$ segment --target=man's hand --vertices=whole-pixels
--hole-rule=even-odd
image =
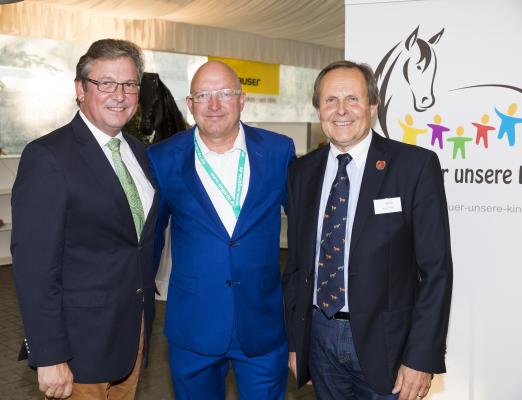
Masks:
[[[288,367],[292,372],[295,378],[297,379],[297,373],[296,356],[296,352],[289,352],[288,365]],[[310,379],[307,383],[307,385],[312,385],[312,381]]]
[[[395,394],[400,393],[399,400],[417,400],[426,396],[427,395],[431,385],[432,374],[414,370],[404,365],[401,365],[398,371],[398,375],[392,393]]]
[[[73,375],[67,363],[63,363],[55,365],[37,368],[39,386],[39,390],[44,393],[47,398],[68,398],[72,393]]]
[[[292,372],[295,378],[297,379],[297,375],[296,356],[296,352],[289,352],[288,363],[288,367]]]

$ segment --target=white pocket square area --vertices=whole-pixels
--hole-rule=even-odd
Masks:
[[[381,214],[400,212],[402,212],[402,208],[401,204],[400,197],[395,197],[393,198],[377,199],[373,200],[375,213],[376,215]]]

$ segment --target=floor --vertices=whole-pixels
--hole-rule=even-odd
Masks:
[[[0,266],[0,399],[5,400],[14,400],[43,399],[38,390],[35,372],[28,368],[26,362],[17,362],[18,351],[23,337],[23,328],[16,298],[11,266]],[[162,333],[165,307],[164,302],[157,302],[157,315],[151,340],[151,355],[149,368],[142,370],[138,388],[137,400],[175,400],[169,375],[167,356],[166,341]],[[294,378],[289,376],[289,389],[286,396],[286,400],[313,400],[315,397],[310,387],[305,387],[297,391]],[[227,400],[238,400],[232,372],[227,379]]]

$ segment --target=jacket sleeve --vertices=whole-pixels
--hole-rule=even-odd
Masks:
[[[293,177],[292,168],[290,168],[288,176],[287,186],[288,198],[288,206],[286,211],[288,218],[288,228],[287,232],[288,246],[288,253],[286,266],[282,277],[284,290],[285,316],[285,322],[286,326],[290,352],[296,352],[295,337],[294,339],[295,320],[296,300],[298,288],[298,269],[296,253],[297,249],[296,240],[297,242],[296,222],[295,217],[296,213],[295,194],[292,189],[292,183],[295,183]]]
[[[154,257],[153,260],[154,274],[156,275],[158,271],[165,242],[165,230],[168,225],[170,217],[170,212],[165,194],[165,190],[161,178],[161,174],[155,161],[154,151],[150,147],[147,151],[150,162],[152,173],[157,183],[159,191],[159,202],[157,223],[155,229]]]
[[[295,147],[294,143],[292,139],[289,139],[289,140],[285,169],[286,170],[288,175],[288,170],[290,166],[294,161],[296,158]],[[285,186],[285,192],[284,192],[282,204],[286,214],[288,214],[287,207],[288,209],[288,188],[289,187]]]
[[[448,328],[452,287],[452,262],[449,223],[446,198],[440,164],[437,157],[434,153],[430,153],[430,157],[424,164],[420,173],[414,195],[412,217],[414,244],[415,254],[419,279],[419,285],[414,306],[412,323],[407,342],[402,359],[403,364],[416,370],[433,373],[440,373],[445,372],[445,361],[446,339]]]
[[[65,242],[65,229],[67,206],[67,189],[63,171],[55,158],[47,148],[40,144],[33,142],[27,146],[22,155],[12,194],[12,216],[13,224],[11,250],[13,257],[13,269],[19,302],[26,335],[26,347],[30,366],[45,366],[58,364],[70,360],[73,356],[69,345],[62,308],[62,261]]]

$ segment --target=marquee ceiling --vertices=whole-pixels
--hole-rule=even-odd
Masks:
[[[0,0],[0,34],[78,42],[85,44],[100,39],[110,37],[131,40],[144,49],[196,55],[226,57],[319,69],[331,62],[344,58],[344,0],[26,0],[8,4]]]
[[[114,17],[139,20],[157,19],[250,33],[274,39],[286,39],[338,49],[344,48],[344,0],[338,0],[39,0],[38,3],[48,3],[55,6]]]

